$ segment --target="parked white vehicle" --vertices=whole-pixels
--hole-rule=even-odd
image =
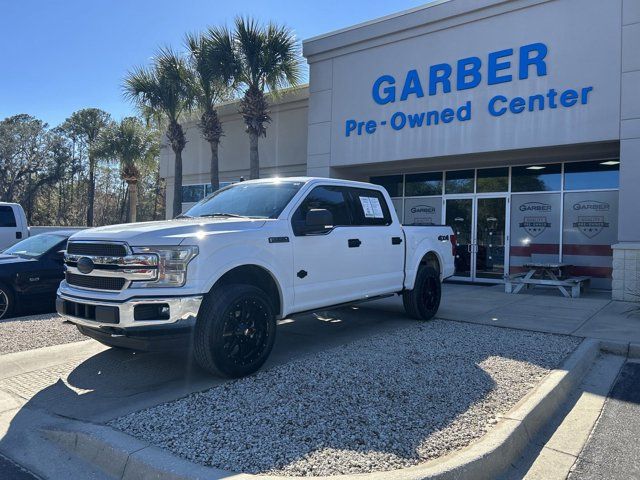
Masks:
[[[439,308],[442,279],[453,275],[455,238],[449,226],[401,226],[386,190],[373,184],[322,178],[286,178],[241,182],[217,191],[174,220],[102,227],[73,234],[67,246],[66,277],[58,289],[57,311],[79,327],[81,332],[108,345],[147,350],[192,341],[195,359],[204,368],[217,375],[234,377],[246,375],[258,369],[268,357],[275,339],[276,319],[295,314],[401,293],[407,314],[418,319],[431,319]]]
[[[0,202],[0,252],[23,239],[29,237],[29,229],[26,216],[24,211],[20,204]]]

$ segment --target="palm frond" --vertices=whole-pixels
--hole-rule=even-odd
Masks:
[[[170,47],[164,47],[157,52],[150,67],[138,67],[128,73],[125,78],[123,88],[123,95],[129,100],[148,118],[151,112],[155,112],[155,117],[159,114],[167,117],[169,121],[177,121],[180,116],[191,109],[193,102],[192,76],[184,58],[176,53]]]

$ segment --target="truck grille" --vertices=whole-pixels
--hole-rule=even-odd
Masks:
[[[66,280],[69,285],[100,290],[107,290],[116,291],[121,290],[124,288],[126,281],[124,278],[118,278],[80,275],[68,272],[66,272]]]
[[[125,246],[120,244],[100,243],[69,242],[67,246],[67,254],[76,255],[101,256],[126,256],[128,252]]]

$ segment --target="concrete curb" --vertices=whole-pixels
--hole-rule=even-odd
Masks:
[[[343,480],[356,478],[360,480],[397,480],[401,479],[420,480],[425,479],[438,480],[493,479],[504,473],[521,455],[538,432],[556,412],[592,365],[601,348],[601,342],[593,339],[585,339],[559,369],[554,370],[533,390],[500,419],[497,425],[479,440],[466,448],[435,460],[411,467],[394,471],[352,475],[339,475],[328,477],[303,477],[307,480],[319,479]],[[191,480],[196,479],[219,479],[231,477],[238,480],[291,480],[293,477],[282,477],[240,474],[197,465],[128,435],[105,426],[70,421],[65,428],[54,427],[43,431],[46,437],[77,456],[102,468],[107,473],[121,479]]]
[[[636,359],[640,358],[640,344],[637,343],[621,342],[606,340],[600,340],[600,349],[605,352],[623,356],[632,359]]]

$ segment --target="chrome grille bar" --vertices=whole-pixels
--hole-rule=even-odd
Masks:
[[[157,267],[159,260],[158,256],[154,254],[139,254],[123,256],[98,256],[74,254],[65,254],[65,263],[76,263],[81,258],[90,258],[95,265],[116,266],[133,268],[137,267],[141,268],[148,267]]]

